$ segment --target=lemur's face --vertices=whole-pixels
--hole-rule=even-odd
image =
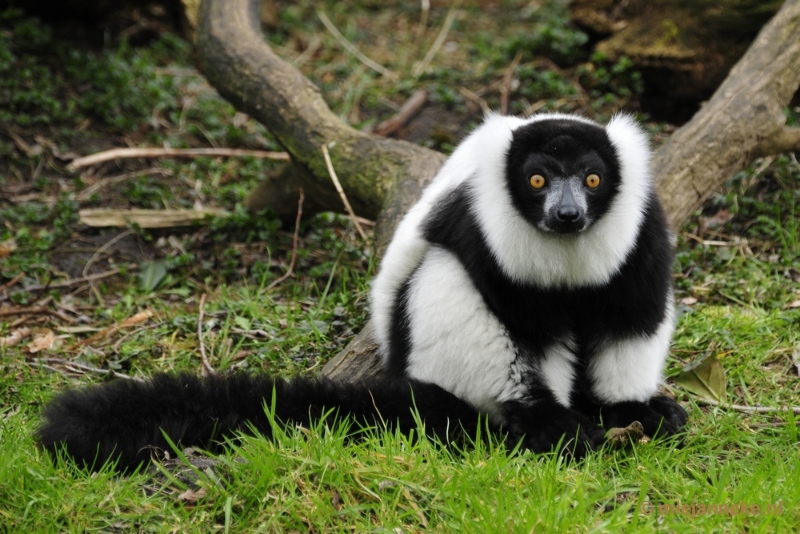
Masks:
[[[506,179],[514,206],[528,222],[543,232],[563,234],[574,234],[586,230],[606,213],[620,186],[619,164],[615,149],[603,128],[572,120],[553,119],[535,122],[520,128],[514,132],[507,156]]]

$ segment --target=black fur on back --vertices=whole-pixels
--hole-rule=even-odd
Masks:
[[[250,425],[266,437],[272,436],[272,425],[265,411],[270,405],[275,391],[274,419],[281,425],[311,425],[327,416],[326,423],[348,416],[358,427],[386,426],[407,433],[418,427],[411,407],[416,406],[428,435],[446,442],[464,435],[475,436],[479,417],[469,405],[436,385],[410,380],[391,380],[379,379],[357,384],[344,384],[325,379],[296,378],[289,381],[266,376],[240,373],[227,377],[198,377],[188,374],[159,374],[146,381],[118,380],[99,386],[63,392],[48,404],[43,413],[44,423],[37,432],[38,442],[54,456],[57,450],[62,450],[80,466],[96,469],[109,461],[116,461],[117,471],[128,472],[150,459],[154,450],[170,451],[162,431],[179,447],[198,446],[209,448],[216,442],[237,432],[250,432]]]

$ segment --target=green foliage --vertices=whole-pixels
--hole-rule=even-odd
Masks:
[[[519,52],[529,56],[540,56],[545,57],[560,64],[570,65],[582,60],[588,55],[584,47],[588,40],[588,36],[571,24],[567,4],[557,0],[549,0],[541,3],[538,9],[531,10],[529,6],[522,9],[523,14],[530,13],[527,18],[528,24],[510,36],[502,45],[507,62]]]
[[[578,74],[584,88],[595,98],[614,98],[618,97],[627,98],[639,98],[643,92],[644,87],[641,75],[635,68],[633,63],[628,57],[622,57],[615,63],[611,62],[606,55],[600,52],[595,52],[592,57],[590,62],[583,65],[578,69]]]
[[[115,51],[106,51],[98,55],[53,39],[51,29],[34,18],[24,18],[15,11],[5,11],[3,18],[9,29],[0,35],[0,120],[23,127],[54,123],[75,126],[82,120],[90,118],[119,129],[135,129],[153,110],[149,105],[153,98],[168,101],[178,100],[179,93],[171,78],[156,75],[157,57],[176,52],[187,53],[186,45],[174,39],[167,39],[151,53],[134,50],[124,43]],[[169,49],[182,45],[183,50]]]
[[[78,203],[64,196],[59,197],[52,207],[36,202],[24,203],[6,208],[0,208],[0,221],[4,221],[4,226],[0,226],[0,242],[13,239],[19,252],[0,259],[0,276],[11,278],[20,272],[28,273],[29,276],[44,276],[49,270],[48,254],[51,249],[69,236],[77,219]],[[28,296],[23,293],[16,298],[18,302],[25,303]]]
[[[684,234],[679,239],[677,267],[683,274],[677,281],[679,288],[718,303],[736,303],[768,309],[780,308],[797,299],[796,288],[793,283],[800,257],[800,212],[800,191],[793,185],[800,176],[800,165],[787,156],[779,156],[770,166],[762,168],[759,175],[753,167],[734,176],[723,194],[715,197],[706,206],[706,215],[689,223]],[[721,223],[726,226],[724,232],[720,227]]]

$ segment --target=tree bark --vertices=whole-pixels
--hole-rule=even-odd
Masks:
[[[321,97],[320,91],[292,66],[277,57],[264,41],[259,28],[260,0],[202,0],[197,45],[202,70],[214,87],[237,108],[265,124],[289,153],[297,170],[297,183],[287,187],[286,182],[273,184],[277,202],[284,202],[301,185],[320,207],[341,210],[341,202],[329,179],[321,150],[322,143],[327,143],[338,175],[354,209],[361,215],[378,219],[375,250],[379,255],[390,238],[395,225],[420,194],[445,159],[439,153],[401,141],[386,139],[354,130],[336,117]],[[678,130],[655,154],[654,170],[659,191],[671,224],[677,227],[733,174],[760,156],[793,148],[799,151],[797,129],[786,127],[783,110],[800,85],[800,0],[787,0],[779,12],[771,19],[716,93],[690,122]],[[324,374],[348,381],[380,371],[370,325],[322,370]]]

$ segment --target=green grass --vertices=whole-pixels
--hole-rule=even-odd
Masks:
[[[107,370],[143,378],[159,371],[199,370],[198,309],[201,294],[207,294],[201,338],[213,367],[280,374],[315,373],[362,327],[366,319],[368,283],[377,263],[344,216],[320,215],[303,224],[294,276],[271,290],[266,288],[285,272],[292,252],[292,230],[269,213],[248,215],[239,204],[256,182],[277,168],[274,163],[248,158],[153,161],[162,174],[147,174],[143,162],[126,162],[99,169],[100,177],[142,171],[127,182],[80,197],[99,177],[69,174],[55,152],[86,154],[116,145],[223,146],[278,149],[264,127],[238,114],[215,94],[192,67],[191,46],[169,33],[142,47],[113,39],[99,48],[70,40],[47,25],[10,9],[0,16],[0,117],[0,186],[36,196],[22,203],[0,198],[0,245],[13,243],[17,249],[0,259],[0,285],[24,274],[1,307],[36,305],[49,295],[75,323],[66,324],[53,316],[32,316],[28,325],[60,335],[60,346],[44,355],[21,346],[0,348],[0,532],[298,532],[315,531],[422,532],[793,532],[800,526],[800,484],[797,418],[783,406],[800,404],[800,380],[792,356],[800,351],[800,195],[800,164],[785,155],[744,170],[681,229],[675,271],[680,317],[666,376],[675,376],[685,364],[715,354],[726,369],[728,402],[774,408],[774,412],[752,415],[709,405],[674,385],[670,387],[691,415],[683,446],[649,442],[624,451],[604,449],[577,463],[510,451],[500,442],[480,439],[462,450],[374,429],[358,442],[344,440],[345,428],[290,429],[273,441],[246,436],[213,455],[220,463],[198,474],[203,498],[186,500],[184,482],[143,473],[120,479],[107,470],[87,474],[60,460],[54,464],[33,441],[42,405],[61,390],[103,382]],[[585,36],[567,23],[560,2],[543,2],[537,11],[520,2],[482,11],[467,5],[450,30],[449,41],[418,79],[411,75],[447,18],[448,8],[434,8],[422,29],[418,4],[376,7],[368,2],[346,10],[333,1],[320,4],[340,31],[366,54],[399,75],[399,82],[381,78],[343,50],[315,15],[319,3],[303,1],[280,10],[282,28],[267,33],[277,52],[293,62],[316,37],[322,45],[299,66],[320,86],[336,112],[360,127],[375,123],[419,87],[429,89],[432,103],[469,125],[479,113],[460,86],[497,107],[504,69],[521,53],[510,110],[517,113],[539,104],[544,111],[582,111],[602,120],[641,93],[641,79],[627,59],[612,64],[582,46]],[[127,261],[120,277],[97,284],[96,291],[25,291],[32,286],[70,278],[56,263],[59,246],[93,236],[76,225],[78,209],[90,207],[191,207],[196,201],[230,210],[233,216],[172,235],[130,228],[166,273],[154,287],[144,287]],[[154,311],[152,320],[87,344],[88,337],[145,309]],[[35,361],[42,357],[61,357],[99,371],[52,372]],[[421,142],[447,151],[457,139],[440,133]],[[13,333],[18,316],[0,316],[0,338]],[[781,514],[756,513],[748,507],[781,503]],[[8,132],[19,136],[34,149],[28,154]],[[797,124],[799,110],[788,109],[789,123]],[[647,124],[652,132],[664,132],[664,124]],[[558,62],[557,66],[540,62],[543,54]]]

